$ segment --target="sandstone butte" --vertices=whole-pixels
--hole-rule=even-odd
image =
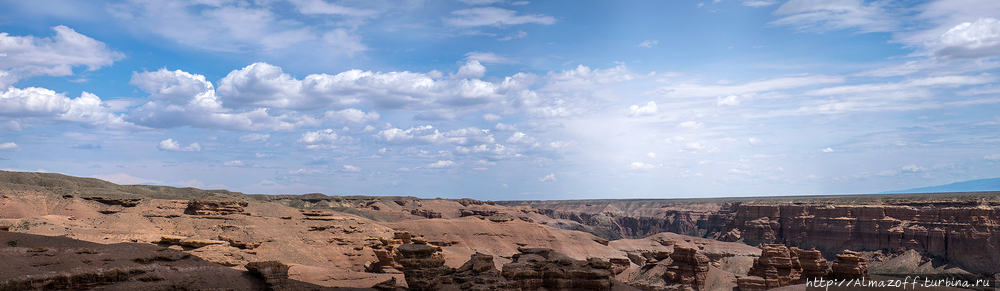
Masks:
[[[53,174],[0,171],[0,242],[0,290],[417,290],[762,290],[772,288],[801,288],[807,279],[867,278],[897,274],[953,275],[965,278],[994,278],[1000,270],[997,229],[999,199],[995,193],[959,193],[932,195],[881,195],[826,197],[643,200],[483,201],[468,199],[421,199],[416,197],[296,195],[250,195],[228,191],[139,185],[118,185],[101,180]]]

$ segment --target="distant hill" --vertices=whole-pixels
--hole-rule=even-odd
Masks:
[[[882,192],[879,194],[919,193],[931,193],[954,192],[968,192],[991,191],[1000,191],[1000,178],[991,178],[989,179],[981,179],[954,183],[943,185],[926,187],[892,191]]]

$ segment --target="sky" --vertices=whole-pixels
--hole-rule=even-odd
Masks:
[[[0,0],[0,169],[61,173],[127,184],[152,184],[270,194],[389,195],[496,200],[728,197],[871,193],[1000,176],[1000,0],[909,1],[817,0],[595,1],[423,0],[186,0],[168,1]]]

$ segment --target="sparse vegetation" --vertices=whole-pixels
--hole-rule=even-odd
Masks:
[[[7,244],[10,247],[16,247],[18,245],[18,241],[14,240],[10,240],[12,241],[8,241]]]

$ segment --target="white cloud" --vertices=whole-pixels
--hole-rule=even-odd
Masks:
[[[654,159],[656,158],[656,154],[654,152],[650,152],[645,155],[650,158],[654,158]]]
[[[506,57],[501,56],[496,54],[492,52],[482,52],[474,51],[465,54],[465,60],[475,60],[485,64],[500,64],[513,63],[514,61]]]
[[[497,123],[493,128],[494,130],[503,131],[516,131],[517,129],[516,125],[511,124]]]
[[[503,118],[500,115],[489,113],[482,115],[483,120],[487,122],[494,122],[499,120]]]
[[[651,115],[655,115],[658,111],[658,107],[654,101],[649,101],[646,105],[641,107],[638,105],[634,105],[630,106],[628,116],[634,117],[638,117]]]
[[[436,162],[428,165],[426,166],[429,168],[435,169],[442,168],[447,168],[452,167],[456,164],[453,161],[449,160],[440,160]]]
[[[539,181],[545,183],[547,183],[556,182],[557,180],[554,174],[554,173],[538,178]]]
[[[288,0],[294,4],[300,13],[308,15],[311,14],[320,14],[341,15],[359,17],[372,17],[380,12],[373,10],[347,7],[321,0]]]
[[[255,153],[255,157],[259,159],[260,158],[265,158],[273,156],[273,154],[269,154]]]
[[[424,126],[414,127],[405,130],[395,127],[383,130],[377,133],[373,136],[379,140],[387,143],[400,144],[440,144],[462,145],[485,144],[494,143],[495,140],[489,130],[479,129],[474,127],[462,128],[442,133],[435,129],[429,125]]]
[[[205,186],[204,182],[198,180],[192,179],[193,180],[184,181],[180,181],[172,183],[170,184],[183,187],[187,187],[200,188],[204,189],[206,187]]]
[[[352,108],[336,111],[329,111],[325,113],[324,117],[328,119],[335,120],[341,123],[348,124],[364,124],[377,122],[380,118],[380,114],[374,111],[366,113],[360,110]]]
[[[450,25],[460,27],[485,26],[492,25],[500,26],[526,24],[527,23],[534,23],[546,25],[554,24],[557,20],[553,17],[539,14],[531,15],[516,15],[517,11],[493,7],[478,7],[480,8],[463,9],[450,12],[457,18],[447,18],[443,21]]]
[[[731,174],[746,175],[752,175],[752,172],[748,170],[744,170],[732,168],[727,172]]]
[[[463,79],[466,78],[481,78],[485,76],[486,70],[485,66],[481,65],[478,60],[467,60],[465,64],[461,66],[457,74],[454,75],[455,78]]]
[[[766,0],[762,1],[744,1],[743,0],[742,5],[746,6],[755,7],[760,7],[773,5],[778,3],[776,1]]]
[[[270,134],[247,134],[249,135],[244,135],[238,138],[241,142],[254,143],[261,143],[266,142],[270,138]]]
[[[835,152],[835,150],[829,147],[824,149],[821,151],[824,153],[830,153]]]
[[[852,28],[864,32],[889,32],[896,31],[900,25],[897,19],[888,13],[887,2],[881,1],[841,0],[820,1],[810,0],[791,0],[781,5],[773,14],[783,17],[771,23],[775,25],[791,26],[800,31],[812,31],[821,32]]]
[[[994,155],[984,156],[984,159],[989,160],[1000,160],[1000,154],[992,154]]]
[[[16,143],[12,142],[6,142],[8,143],[4,143],[0,144],[0,151],[20,151],[21,149]]]
[[[705,127],[704,123],[700,122],[690,121],[686,121],[677,125],[677,128],[682,129],[699,129]]]
[[[638,45],[638,47],[642,47],[651,48],[657,44],[659,42],[656,40],[644,40],[643,42]]]
[[[70,99],[63,94],[48,89],[33,87],[22,89],[8,87],[6,91],[0,91],[0,116],[20,118],[27,117],[34,117],[49,118],[57,120],[79,122],[89,127],[98,127],[110,129],[135,129],[142,128],[123,120],[124,115],[117,115],[111,112],[98,96],[84,91],[79,98]]]
[[[235,167],[243,167],[247,165],[246,163],[240,160],[234,160],[232,161],[224,162],[223,164],[224,166]]]
[[[506,142],[514,144],[530,144],[535,143],[536,139],[528,136],[522,132],[516,132],[510,136],[506,141]]]
[[[219,82],[218,93],[226,106],[232,108],[265,108],[307,110],[332,107],[337,108],[345,108],[367,101],[376,107],[390,109],[437,109],[448,106],[453,113],[453,108],[483,104],[498,100],[503,97],[504,85],[517,79],[511,79],[500,85],[476,79],[454,79],[436,80],[428,74],[414,73],[406,71],[385,73],[356,70],[345,71],[335,75],[321,74],[313,74],[298,80],[283,72],[281,68],[265,63],[255,63],[242,69],[233,71]],[[471,60],[466,64],[463,77],[475,76],[485,72],[485,68],[475,60]]]
[[[292,112],[272,117],[267,108],[230,109],[222,106],[233,102],[222,100],[216,96],[214,86],[201,75],[193,74],[178,70],[170,71],[164,68],[154,72],[134,73],[130,83],[150,94],[150,101],[131,110],[127,119],[137,124],[157,128],[170,128],[183,126],[240,131],[259,131],[266,130],[289,131],[304,125],[318,125],[320,120]]]
[[[39,75],[62,76],[74,75],[72,68],[79,66],[86,66],[88,71],[93,71],[106,66],[111,66],[115,61],[125,58],[124,54],[107,48],[106,44],[79,33],[72,29],[65,26],[56,26],[51,29],[57,34],[53,37],[39,38],[31,36],[11,36],[7,33],[0,33],[0,61],[0,89],[4,89],[21,79]]]
[[[360,172],[361,170],[361,168],[351,165],[341,165],[344,167],[344,171],[349,172]]]
[[[608,84],[629,81],[635,79],[636,75],[632,74],[625,65],[620,64],[613,68],[607,69],[592,69],[581,64],[572,70],[565,70],[559,73],[553,72],[549,72],[546,76],[550,83],[545,88],[558,89],[571,89],[592,88],[596,84]]]
[[[281,13],[275,13],[270,5],[253,5],[240,1],[152,1],[130,0],[107,5],[107,10],[115,19],[129,24],[130,28],[138,32],[155,34],[174,41],[180,44],[204,50],[226,52],[248,52],[261,51],[268,52],[278,48],[298,47],[304,44],[311,44],[326,27],[314,27],[297,20],[283,18]],[[294,0],[299,12],[306,14],[333,14],[359,17],[375,14],[371,11],[349,8],[319,0]],[[356,44],[352,43],[344,47],[335,46],[323,52],[339,52],[350,53],[357,51]],[[326,33],[323,39],[337,39],[342,40],[343,28],[337,28]]]
[[[730,95],[724,98],[718,96],[716,104],[718,106],[736,106],[740,105],[740,101],[736,95]]]
[[[791,76],[757,80],[739,84],[730,85],[726,84],[706,85],[690,83],[682,83],[661,87],[655,90],[656,94],[668,97],[688,98],[697,97],[712,97],[734,95],[740,95],[748,93],[762,92],[795,88],[801,87],[835,83],[840,83],[844,81],[844,77],[821,75],[804,75],[802,76]]]
[[[905,173],[917,173],[926,171],[928,169],[922,168],[924,167],[919,167],[913,164],[902,166],[900,172]]]
[[[330,149],[337,148],[336,143],[342,140],[343,138],[339,136],[333,129],[326,129],[325,130],[311,131],[305,133],[295,142],[305,145],[307,149]]]
[[[495,144],[491,147],[485,144],[471,147],[456,146],[454,151],[456,154],[465,155],[475,154],[487,157],[493,160],[499,160],[516,157],[522,157],[515,149],[498,144]]]
[[[629,169],[635,171],[647,171],[652,170],[657,168],[657,166],[640,162],[634,162],[629,165]]]
[[[939,43],[940,48],[934,53],[938,56],[956,58],[974,58],[994,56],[1000,54],[1000,20],[993,18],[980,18],[973,22],[964,22],[950,29],[940,36]]]
[[[341,52],[352,57],[357,53],[358,53],[368,50],[367,46],[363,45],[361,36],[344,28],[337,28],[323,34],[322,39],[327,46],[335,48],[337,52]]]
[[[524,30],[519,30],[519,31],[509,34],[503,37],[496,39],[499,41],[508,41],[510,40],[523,38],[527,36],[527,32],[523,31]]]
[[[705,148],[706,148],[706,146],[700,143],[696,142],[692,142],[690,143],[686,143],[684,146],[683,150],[687,150],[694,151],[701,150]]]
[[[163,184],[162,181],[146,179],[137,177],[131,176],[125,173],[118,173],[116,174],[94,175],[90,176],[92,177],[103,180],[122,185],[147,184]]]
[[[964,76],[958,75],[951,76],[944,76],[930,77],[910,80],[894,83],[882,83],[851,85],[831,87],[807,91],[803,94],[815,96],[844,95],[857,95],[875,92],[896,91],[911,91],[916,89],[929,88],[950,88],[968,85],[984,84],[994,82],[999,78],[989,75]]]
[[[175,151],[196,152],[201,151],[200,145],[196,142],[191,144],[187,147],[181,148],[179,143],[171,139],[167,139],[162,141],[158,144],[157,148],[162,151]]]

